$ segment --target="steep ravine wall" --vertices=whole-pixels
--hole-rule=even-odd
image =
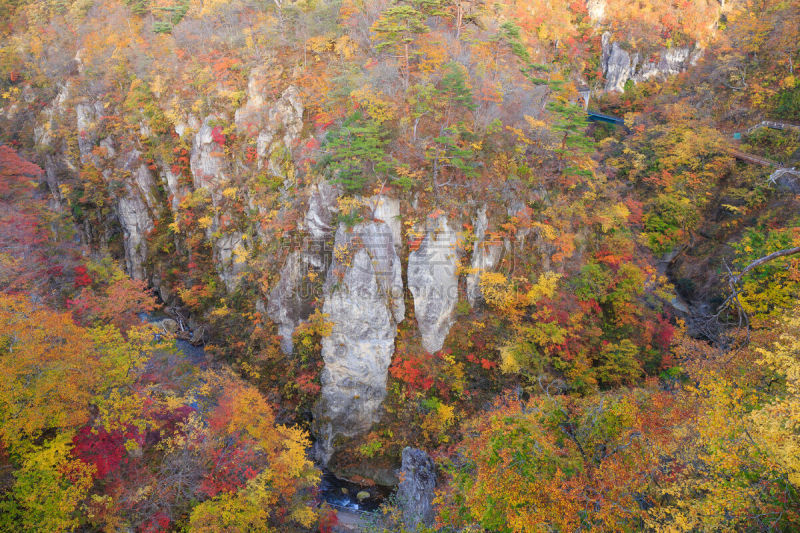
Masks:
[[[454,322],[458,299],[465,298],[473,307],[481,305],[480,273],[498,268],[505,246],[490,239],[491,228],[486,205],[463,210],[461,222],[452,215],[422,213],[388,193],[360,199],[369,215],[352,229],[338,221],[337,201],[344,193],[336,186],[316,178],[300,185],[285,169],[286,159],[297,158],[298,146],[325,136],[307,123],[300,90],[290,85],[275,95],[258,69],[251,73],[245,102],[234,114],[183,115],[175,126],[175,134],[188,147],[188,173],[182,177],[165,161],[146,161],[140,141],[148,136],[144,125],[123,139],[105,133],[101,123],[107,103],[101,99],[75,98],[68,83],[61,87],[59,93],[39,115],[36,136],[54,208],[61,208],[60,176],[79,172],[83,163],[89,162],[101,170],[114,204],[107,224],[117,226],[121,235],[126,269],[133,278],[150,280],[166,299],[177,297],[161,284],[161,273],[152,270],[158,250],[148,249],[148,238],[165,208],[178,222],[183,215],[181,203],[196,191],[206,191],[211,205],[211,223],[204,229],[219,279],[229,295],[238,289],[242,274],[252,267],[245,259],[252,249],[268,249],[269,238],[256,227],[254,244],[239,226],[224,223],[234,215],[226,212],[226,193],[244,168],[244,155],[225,151],[218,140],[217,124],[233,122],[237,132],[255,139],[255,167],[281,180],[279,206],[266,204],[247,187],[237,192],[250,213],[261,214],[274,210],[305,209],[296,231],[303,243],[274,260],[277,280],[261,298],[258,307],[277,325],[283,351],[291,358],[293,332],[312,312],[315,295],[303,290],[313,276],[322,284],[321,305],[334,329],[323,341],[322,390],[314,424],[318,455],[325,463],[336,450],[337,442],[365,434],[380,418],[398,325],[405,320],[404,289],[409,290],[421,346],[431,354],[441,349]],[[667,51],[655,66],[640,60],[608,37],[604,37],[603,60],[608,90],[621,90],[628,79],[637,81],[681,71],[698,56],[689,49]],[[55,122],[73,124],[77,137],[77,153],[73,155],[55,133]],[[462,221],[472,221],[476,233],[470,256],[463,252],[460,231]],[[405,213],[422,222],[413,230],[422,238],[413,246],[409,245],[401,218]],[[519,200],[506,199],[509,215]],[[467,269],[463,293],[462,268]]]
[[[605,92],[623,92],[628,81],[639,83],[656,78],[663,78],[681,73],[698,61],[702,55],[702,49],[688,46],[668,48],[663,48],[654,53],[647,56],[637,50],[629,50],[620,43],[613,40],[611,33],[605,32],[602,37],[602,67],[605,81],[604,88]]]
[[[403,286],[400,260],[396,252],[390,227],[382,222],[362,222],[351,229],[340,223],[335,238],[333,259],[325,282],[323,312],[332,323],[332,333],[321,341],[324,366],[321,377],[322,391],[316,410],[314,423],[318,454],[323,463],[327,463],[334,450],[336,437],[351,437],[366,433],[380,418],[381,404],[386,394],[386,382],[393,352],[397,326],[404,318]]]

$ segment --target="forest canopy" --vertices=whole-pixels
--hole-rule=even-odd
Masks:
[[[662,531],[793,531],[800,527],[800,321],[800,204],[800,5],[787,0],[576,0],[571,2],[483,0],[16,0],[0,3],[0,531]]]

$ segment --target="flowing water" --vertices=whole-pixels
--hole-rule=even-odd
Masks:
[[[320,499],[328,504],[339,512],[349,512],[353,514],[353,519],[357,522],[366,515],[363,513],[377,513],[387,497],[391,494],[391,490],[385,487],[377,486],[364,486],[341,479],[323,468],[323,473],[319,486]],[[207,368],[208,362],[207,355],[202,346],[196,346],[183,339],[175,339],[175,345],[177,349],[174,353],[173,357],[177,356],[177,361],[173,361],[169,366],[173,366],[172,378],[179,382],[184,381],[186,386],[198,379],[196,374],[199,369]],[[142,321],[153,323],[170,317],[164,314],[143,314],[139,316]],[[160,359],[157,363],[154,359],[151,364],[165,365],[165,359]]]
[[[336,477],[330,472],[323,469],[323,475],[319,486],[321,498],[335,508],[361,512],[376,512],[390,493],[388,489],[378,486],[369,487],[356,484]],[[364,493],[369,493],[368,497],[364,498]],[[360,492],[363,499],[358,498]]]

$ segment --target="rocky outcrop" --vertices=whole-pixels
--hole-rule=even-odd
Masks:
[[[607,6],[607,0],[587,0],[587,5],[586,5],[590,20],[594,23],[600,23],[605,19]]]
[[[304,228],[312,239],[320,240],[325,239],[332,233],[335,225],[335,217],[337,210],[337,199],[340,192],[338,188],[326,181],[321,181],[311,187],[308,206],[304,219]]]
[[[149,215],[146,204],[136,190],[127,183],[123,186],[125,193],[117,199],[117,213],[123,232],[123,241],[127,271],[132,278],[142,280],[146,278],[144,267],[147,256],[147,249],[146,236],[153,228],[153,223]]]
[[[76,105],[76,122],[79,133],[78,143],[81,160],[103,170],[102,175],[110,184],[112,176],[108,163],[112,166],[128,173],[132,179],[122,180],[122,187],[111,187],[111,194],[115,201],[115,211],[122,230],[126,269],[130,276],[138,280],[146,279],[145,265],[147,257],[147,237],[154,226],[152,213],[158,209],[157,201],[153,193],[155,186],[154,179],[150,170],[143,160],[140,152],[136,149],[118,150],[113,139],[109,137],[98,139],[98,129],[100,118],[104,111],[102,102],[85,102]],[[102,149],[99,153],[93,150],[97,145]]]
[[[50,193],[49,206],[55,211],[61,211],[63,200],[59,186],[61,182],[61,176],[69,172],[69,163],[60,149],[63,145],[63,140],[54,136],[54,132],[58,126],[58,121],[66,110],[66,102],[69,97],[71,84],[68,82],[59,86],[59,90],[56,96],[48,106],[43,109],[34,128],[34,140],[38,151],[43,154],[43,162],[44,176]]]
[[[415,448],[407,447],[402,450],[402,460],[401,467],[398,473],[401,480],[398,487],[396,497],[401,510],[404,524],[409,531],[415,531],[421,526],[432,526],[435,516],[435,511],[433,505],[433,499],[435,495],[436,477],[435,464],[427,453]]]
[[[279,281],[271,290],[268,297],[266,311],[271,320],[278,326],[278,333],[281,337],[281,350],[288,355],[293,351],[293,334],[299,324],[309,317],[312,310],[313,293],[310,289],[312,285],[308,275],[310,267],[306,250],[295,250],[289,254],[281,270]]]
[[[771,173],[768,180],[770,184],[774,184],[778,190],[788,191],[792,194],[800,194],[800,170],[793,168],[780,168]]]
[[[103,114],[103,103],[99,102],[84,102],[80,103],[75,106],[78,135],[78,145],[81,156],[85,157],[89,155],[97,142],[97,134],[96,134],[98,118]]]
[[[628,79],[638,83],[657,77],[665,77],[677,74],[686,70],[690,65],[694,65],[701,55],[703,50],[690,47],[680,47],[661,49],[656,55],[658,59],[642,60],[638,52],[630,52],[626,50],[617,42],[611,41],[611,34],[607,32],[602,35],[602,47],[603,53],[602,64],[605,81],[605,90],[609,92],[623,92]]]
[[[384,223],[364,222],[350,229],[340,223],[335,238],[333,258],[325,283],[323,312],[332,324],[331,335],[322,339],[322,356],[325,364],[321,375],[322,391],[316,410],[314,431],[317,436],[317,456],[326,465],[335,450],[337,437],[353,437],[367,432],[380,418],[380,406],[386,394],[387,371],[393,354],[397,325],[404,317],[404,309],[400,260],[395,250],[390,228]]]
[[[313,283],[309,275],[310,271],[320,272],[324,276],[331,252],[325,247],[332,233],[337,209],[338,188],[323,180],[311,187],[308,206],[302,227],[308,236],[296,249],[289,253],[280,273],[279,281],[271,290],[267,299],[266,312],[272,321],[277,324],[283,352],[288,355],[292,353],[292,336],[298,325],[307,319],[312,310],[312,304],[316,296]]]
[[[214,243],[214,249],[217,271],[226,288],[229,293],[234,291],[238,285],[240,280],[240,275],[245,271],[247,252],[242,233],[238,232],[232,232],[221,235]]]
[[[190,168],[195,189],[204,189],[208,191],[214,208],[219,207],[223,200],[223,191],[229,184],[229,177],[232,173],[230,165],[223,152],[223,148],[215,137],[214,126],[217,117],[210,116],[205,119],[194,137],[190,159]],[[213,240],[216,269],[228,292],[233,292],[239,284],[240,276],[246,265],[245,259],[246,255],[245,243],[242,232],[220,228],[219,216],[215,213],[213,223],[206,230],[206,235],[210,239],[217,235]]]
[[[466,286],[467,298],[471,306],[475,307],[481,300],[480,278],[483,273],[494,270],[497,266],[502,256],[504,246],[502,241],[488,241],[486,233],[488,227],[487,208],[485,204],[478,212],[474,221],[475,235],[476,239],[474,245],[469,273],[466,280]]]
[[[153,218],[151,214],[157,207],[153,191],[155,184],[153,177],[149,169],[141,159],[141,154],[135,150],[131,150],[119,165],[123,169],[129,172],[134,179],[124,181],[122,190],[116,193],[116,209],[118,218],[123,231],[123,243],[125,254],[125,260],[128,273],[135,279],[143,280],[147,277],[144,267],[147,257],[147,236],[154,227]],[[107,144],[111,142],[104,140]]]
[[[421,336],[422,345],[430,353],[440,350],[454,321],[453,313],[458,300],[458,283],[457,272],[459,261],[457,250],[458,239],[456,232],[451,229],[445,216],[428,217],[424,237],[419,248],[409,254],[407,275],[409,288],[414,298],[415,314]]]
[[[632,63],[630,54],[625,50],[616,42],[610,43],[610,34],[607,33],[603,35],[603,61],[602,61],[604,77],[606,81],[605,90],[609,92],[614,91],[620,92],[624,91],[625,83],[631,78],[636,65]]]
[[[402,247],[402,227],[400,211],[400,203],[398,199],[388,197],[381,195],[376,195],[362,200],[371,213],[372,219],[384,222],[388,225],[391,230],[393,242],[398,253]]]
[[[291,159],[291,149],[297,142],[303,128],[303,106],[299,91],[293,86],[288,87],[277,101],[270,105],[266,99],[269,88],[268,78],[258,69],[251,75],[248,85],[248,102],[235,113],[235,122],[240,132],[256,139],[259,169],[266,158],[270,173],[287,179],[288,173],[284,164],[286,158]],[[214,132],[214,124],[218,117],[210,116],[203,121],[194,137],[190,160],[190,166],[195,189],[204,188],[209,191],[214,207],[221,205],[223,191],[229,184],[229,178],[233,176],[232,166],[219,143],[219,137]],[[236,289],[245,266],[244,255],[246,251],[242,232],[228,230],[214,241],[214,247],[217,270],[229,293]],[[166,180],[175,200],[181,195],[174,178],[168,174]],[[207,229],[208,238],[220,232],[219,217],[215,216],[213,225]],[[250,207],[261,212],[267,209],[248,195]]]
[[[170,208],[176,221],[178,221],[180,217],[180,211],[179,207],[181,202],[189,192],[188,188],[181,184],[180,175],[172,172],[171,168],[167,167],[163,172],[163,177],[169,192],[170,200]]]
[[[291,149],[300,137],[303,127],[303,118],[304,107],[298,88],[289,85],[283,92],[277,102],[272,105],[267,114],[266,126],[259,136],[257,144],[260,153],[265,153],[265,149],[271,146],[276,139],[280,139],[286,149]]]
[[[634,81],[637,82],[645,81],[651,78],[658,77],[664,77],[679,74],[695,63],[699,52],[693,55],[693,49],[689,47],[677,47],[673,48],[663,49],[659,54],[658,60],[648,61],[643,61],[634,76]]]
[[[213,116],[208,116],[194,136],[190,158],[190,168],[195,189],[204,188],[208,190],[215,206],[221,201],[222,187],[228,179],[225,173],[230,173],[227,162],[224,156],[223,149],[214,138],[214,128],[213,123],[217,119]]]
[[[256,138],[256,149],[258,157],[258,165],[261,169],[266,161],[271,174],[283,176],[279,160],[293,149],[298,142],[303,128],[303,119],[304,107],[300,93],[296,87],[290,86],[285,89],[278,100],[272,103],[268,102],[266,96],[273,88],[274,81],[267,76],[268,67],[253,70],[248,81],[248,99],[245,105],[235,112],[235,122],[239,131],[248,136]]]

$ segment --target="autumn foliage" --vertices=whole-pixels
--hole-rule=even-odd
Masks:
[[[329,256],[344,264],[350,251],[333,247],[333,233],[383,218],[371,204],[376,195],[398,201],[399,218],[382,221],[401,234],[385,251],[398,253],[406,312],[379,341],[395,348],[383,382],[369,385],[380,402],[380,420],[358,436],[336,438],[326,467],[365,486],[393,482],[405,446],[424,449],[437,463],[436,529],[466,531],[794,531],[800,528],[800,345],[800,270],[797,166],[800,155],[800,7],[786,0],[569,0],[404,0],[299,2],[232,0],[15,0],[0,3],[0,531],[333,531],[341,523],[319,497],[320,472],[312,428],[318,426],[330,359],[321,349],[339,317],[321,313],[325,298],[338,288]],[[454,304],[439,316],[417,316],[407,259],[424,248],[426,222],[442,217],[453,227]],[[389,498],[374,528],[405,532],[404,509]],[[429,354],[419,339],[426,320],[443,332],[443,348]],[[622,76],[620,93],[605,88],[615,74]]]

